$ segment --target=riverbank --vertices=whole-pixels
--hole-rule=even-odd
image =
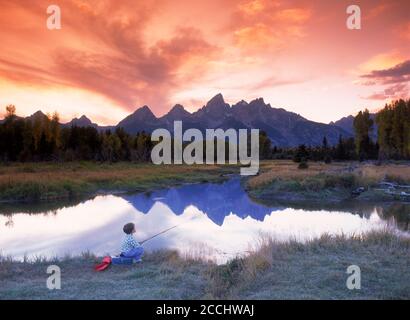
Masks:
[[[0,299],[410,299],[410,241],[386,231],[370,233],[362,237],[330,236],[324,235],[305,244],[294,241],[280,243],[270,239],[262,239],[259,249],[246,257],[233,259],[227,264],[219,265],[209,262],[181,257],[174,251],[163,251],[148,254],[144,259],[143,263],[131,266],[112,266],[109,270],[99,273],[93,271],[93,266],[101,259],[88,254],[78,257],[47,261],[39,259],[33,262],[18,262],[5,258],[0,258]],[[50,291],[46,288],[47,268],[51,263],[61,267],[61,290]],[[347,268],[351,265],[358,265],[361,270],[361,290],[350,290],[346,288]]]
[[[228,174],[239,174],[239,167],[230,165],[163,165],[157,166],[152,164],[123,162],[114,164],[89,162],[69,162],[65,163],[16,163],[0,166],[0,203],[11,202],[49,201],[57,200],[62,201],[90,197],[98,194],[132,192],[143,192],[191,183],[212,182],[220,182],[226,180]],[[377,186],[382,180],[406,184],[410,184],[410,163],[397,162],[378,166],[374,164],[353,162],[336,162],[329,164],[318,162],[310,162],[308,169],[298,169],[298,164],[287,160],[268,160],[260,162],[260,175],[243,178],[244,188],[253,199],[268,204],[279,201],[293,202],[318,201],[337,202],[354,199],[361,201],[389,202],[396,201],[410,201],[410,197],[390,194]],[[353,197],[351,192],[358,188],[363,188],[363,192]]]
[[[347,200],[382,202],[410,202],[410,188],[403,193],[399,191],[391,192],[386,188],[380,186],[380,182],[387,181],[410,185],[410,164],[401,162],[378,165],[370,163],[348,162],[336,162],[328,164],[320,162],[310,162],[308,169],[298,169],[297,165],[290,161],[273,161],[261,163],[261,173],[257,176],[249,178],[244,185],[248,193],[254,200],[268,204],[284,200],[288,203],[295,203],[309,201],[339,202]],[[356,194],[351,194],[357,189],[361,190]]]
[[[226,174],[237,173],[239,168],[232,166],[223,166],[197,165],[193,166],[183,165],[165,165],[157,166],[152,164],[123,162],[114,164],[89,162],[67,162],[65,163],[16,163],[0,166],[0,202],[18,202],[63,200],[91,196],[98,194],[126,192],[142,192],[190,183],[216,182],[226,180]]]

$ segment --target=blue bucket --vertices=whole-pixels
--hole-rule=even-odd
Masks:
[[[127,258],[123,257],[119,256],[121,257],[111,257],[112,261],[111,261],[113,265],[132,265],[133,263],[133,258]]]

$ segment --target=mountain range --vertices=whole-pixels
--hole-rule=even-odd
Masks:
[[[184,130],[191,128],[197,128],[203,132],[207,129],[213,129],[220,128],[225,130],[229,128],[240,129],[248,129],[255,128],[265,131],[271,140],[273,146],[290,147],[302,144],[309,145],[321,145],[324,137],[333,145],[337,143],[340,135],[345,138],[353,136],[353,115],[328,124],[311,121],[298,114],[287,111],[282,108],[274,108],[264,102],[263,97],[248,102],[242,100],[232,106],[225,102],[222,94],[217,94],[200,109],[192,113],[186,111],[182,105],[176,104],[166,115],[157,118],[146,104],[113,126],[100,126],[84,116],[74,119],[67,123],[63,123],[62,126],[78,126],[83,127],[90,126],[100,130],[111,130],[121,127],[131,135],[141,131],[149,133],[158,128],[164,128],[173,131],[173,121],[182,120]],[[27,118],[32,118],[46,115],[39,111]]]

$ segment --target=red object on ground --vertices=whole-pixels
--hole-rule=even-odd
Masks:
[[[111,264],[111,257],[109,256],[107,256],[103,258],[102,263],[94,267],[95,271],[103,271],[107,269]]]

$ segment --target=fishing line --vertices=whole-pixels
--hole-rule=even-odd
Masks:
[[[199,217],[193,217],[193,218],[189,220],[178,224],[164,230],[138,243],[142,244],[141,245],[150,240],[157,237],[158,236],[163,234],[167,232],[184,224],[191,222],[197,218]]]
[[[141,245],[150,240],[154,238],[171,230],[181,225],[182,224],[179,224],[164,230],[144,240],[138,243],[142,244]]]

